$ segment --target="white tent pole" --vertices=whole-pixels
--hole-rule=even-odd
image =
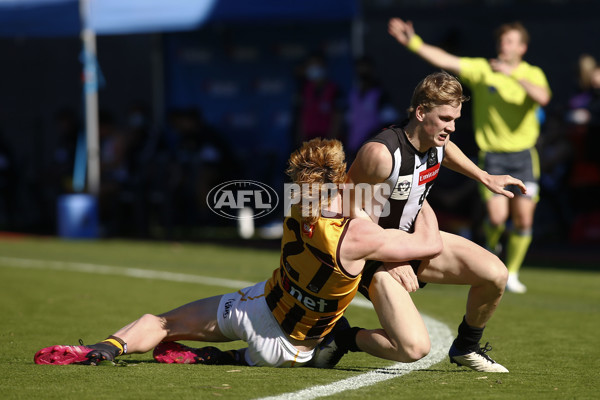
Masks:
[[[99,131],[98,110],[98,78],[96,58],[96,36],[89,23],[90,5],[91,0],[80,0],[80,14],[82,25],[81,38],[83,43],[84,59],[84,80],[86,135],[87,151],[87,164],[88,192],[96,197],[99,193],[100,183]]]
[[[152,89],[153,100],[152,109],[154,127],[161,127],[164,121],[164,106],[165,101],[164,80],[164,65],[163,44],[162,35],[160,34],[154,34],[152,38],[152,51],[151,55],[152,75],[152,80],[153,84]]]

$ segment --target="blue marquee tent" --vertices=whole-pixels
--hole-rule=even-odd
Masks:
[[[193,31],[209,23],[251,23],[262,26],[277,22],[322,22],[351,21],[360,15],[358,0],[171,0],[0,0],[0,37],[51,37],[82,36],[85,51],[84,66],[86,105],[87,169],[88,192],[94,195],[98,193],[99,183],[99,161],[97,99],[92,102],[97,90],[95,51],[95,39],[89,40],[89,33],[96,35],[117,35]],[[179,72],[199,68],[194,65],[188,66],[183,62],[175,60],[171,76],[179,76]],[[185,49],[186,43],[175,38],[169,48]],[[184,98],[187,92],[173,90],[169,98]],[[246,114],[239,112],[230,117],[231,122],[239,121]],[[86,168],[85,159],[77,176],[84,177]],[[277,113],[268,109],[268,100],[263,100],[265,112]],[[201,106],[199,98],[195,98],[196,105]],[[281,102],[276,99],[271,101],[281,106]],[[246,85],[246,82],[236,82],[235,85]],[[320,32],[312,32],[312,36],[319,36]],[[211,106],[218,103],[210,99]],[[265,80],[272,86],[273,81]],[[226,107],[232,108],[230,101]],[[83,180],[79,186],[83,190]]]
[[[251,0],[106,0],[90,0],[90,27],[99,35],[109,35],[193,30],[208,22],[292,20],[328,20],[351,19],[359,14],[358,0]],[[79,9],[79,0],[0,0],[0,36],[62,36],[79,35],[81,28]]]

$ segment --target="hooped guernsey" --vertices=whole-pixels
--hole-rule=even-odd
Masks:
[[[351,275],[346,272],[340,262],[340,246],[349,225],[350,219],[344,217],[320,218],[314,226],[302,222],[299,206],[294,205],[290,217],[285,218],[280,265],[265,285],[265,296],[268,306],[285,333],[294,339],[301,340],[317,339],[325,336],[333,327],[350,303],[357,291],[361,275]]]
[[[384,183],[388,185],[390,189],[388,192],[387,203],[383,205],[384,209],[389,208],[388,216],[384,214],[380,217],[370,215],[372,219],[382,227],[399,229],[409,232],[414,232],[414,223],[425,199],[438,175],[445,151],[445,147],[433,147],[423,153],[419,152],[410,142],[403,128],[399,126],[392,126],[382,131],[369,141],[384,144],[392,156],[393,161],[392,172]]]

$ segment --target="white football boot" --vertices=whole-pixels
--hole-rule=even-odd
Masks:
[[[509,373],[508,369],[491,359],[486,353],[492,349],[488,342],[485,346],[481,347],[478,351],[473,351],[465,353],[455,347],[454,342],[450,349],[449,354],[450,361],[458,365],[467,367],[479,372],[490,372]]]

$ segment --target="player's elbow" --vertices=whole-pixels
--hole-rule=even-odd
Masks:
[[[551,99],[550,95],[542,95],[538,100],[539,105],[542,107],[544,107],[548,105]]]
[[[547,90],[541,89],[534,93],[536,95],[535,96],[534,100],[542,107],[544,107],[548,105],[551,99],[551,93]]]

